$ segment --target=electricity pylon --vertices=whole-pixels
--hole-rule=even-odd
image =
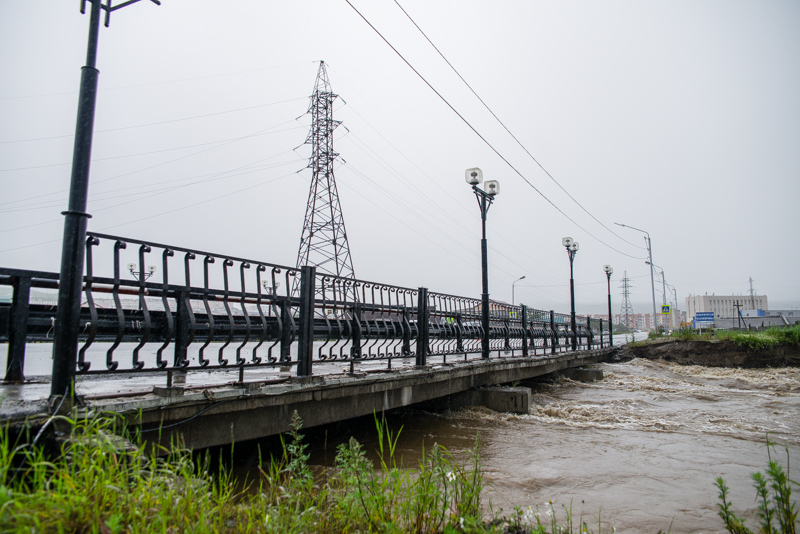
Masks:
[[[624,275],[621,286],[623,290],[622,297],[622,303],[620,315],[625,324],[631,329],[635,329],[634,320],[634,313],[630,298],[630,288],[632,287],[626,271],[624,271]]]
[[[308,166],[312,171],[312,177],[297,261],[297,270],[306,265],[316,266],[316,271],[344,278],[355,278],[342,212],[334,176],[334,163],[339,154],[334,151],[333,142],[333,133],[342,121],[333,120],[333,104],[338,95],[332,93],[324,62],[321,60],[308,112],[312,115],[312,126],[305,143],[312,145],[312,152]],[[291,294],[299,295],[299,277],[296,277]],[[348,291],[348,297],[352,298],[355,292]],[[317,286],[317,292],[322,290],[322,286]]]

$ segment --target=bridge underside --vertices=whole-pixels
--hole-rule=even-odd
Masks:
[[[177,391],[182,394],[160,396],[152,394],[134,398],[97,400],[91,402],[88,409],[116,412],[124,416],[129,423],[150,431],[144,435],[153,442],[166,445],[177,439],[187,447],[197,449],[266,437],[288,431],[293,411],[297,411],[306,428],[350,419],[378,412],[442,399],[479,387],[518,382],[569,369],[610,360],[616,349],[609,349],[560,354],[550,357],[519,357],[475,361],[356,375],[343,374],[305,377],[222,387]]]

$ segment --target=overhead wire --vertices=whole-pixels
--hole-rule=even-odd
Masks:
[[[364,173],[357,170],[357,174],[383,192],[386,196],[400,205],[420,219],[427,220],[431,215],[445,223],[439,216],[445,215],[453,223],[452,227],[462,229],[462,237],[467,237],[463,224],[448,211],[444,210],[435,210],[431,212],[420,210],[370,178]],[[358,143],[354,144],[390,173],[396,176],[406,187],[411,188],[407,181],[403,180],[399,173],[362,139],[351,131],[348,136]],[[504,257],[507,261],[516,265],[522,269],[527,268],[491,245],[491,250]],[[438,231],[445,234],[452,242],[456,239],[450,234],[442,230],[445,226],[436,226]],[[496,236],[513,245],[513,243],[501,233]],[[464,243],[458,242],[461,247],[470,250]],[[346,166],[355,169],[348,163]],[[533,259],[537,263],[541,263]]]
[[[604,228],[623,241],[637,248],[644,248],[631,242],[619,235],[597,218],[590,212],[561,185],[552,175],[510,130],[458,71],[431,40],[408,13],[400,4],[398,0],[394,0],[395,3],[428,42],[472,93],[501,126],[528,155],[545,174],[576,204],[587,214]]]
[[[296,174],[290,173],[279,177],[244,188],[221,195],[216,195],[212,198],[201,201],[162,212],[113,225],[102,227],[98,231],[103,232],[115,228],[132,224],[159,217],[180,211],[218,200],[218,199],[227,197],[260,187]],[[61,238],[8,249],[0,250],[0,253],[12,251],[21,250],[52,243],[60,242]]]
[[[302,65],[315,64],[319,63],[315,60],[310,62],[302,62],[293,64],[240,71],[212,75],[208,75],[156,82],[152,82],[119,86],[105,87],[98,90],[101,91],[110,91],[122,89],[135,88],[176,83],[181,83],[187,81],[191,81],[244,74],[263,71],[294,67]],[[24,95],[0,97],[0,100],[27,99],[78,94],[78,91],[67,91],[67,92],[32,95]]]
[[[468,127],[479,137],[484,144],[488,147],[516,174],[521,178],[549,204],[571,222],[591,237],[608,248],[618,253],[631,258],[638,259],[645,259],[628,254],[610,245],[589,231],[572,218],[545,195],[531,182],[492,144],[422,75],[386,38],[349,0],[344,0],[364,21],[395,53]]]
[[[93,201],[99,202],[127,196],[140,195],[137,199],[131,201],[92,209],[93,213],[99,212],[116,207],[145,199],[187,187],[211,182],[278,167],[285,165],[297,163],[297,160],[284,162],[266,166],[261,166],[242,172],[237,172],[267,160],[292,152],[288,150],[233,169],[194,177],[199,179],[185,184],[148,190],[137,193],[129,193],[115,197],[97,198],[98,194],[93,195]],[[63,221],[63,217],[25,226],[0,230],[0,234]],[[140,189],[154,185],[161,185],[172,182],[186,181],[187,177],[155,184],[134,186],[103,192],[107,194],[134,189]],[[43,209],[54,205],[50,205],[39,208],[28,208],[31,209]],[[15,211],[13,210],[1,210],[5,211]]]
[[[142,124],[95,130],[94,134],[106,133],[125,130],[173,123],[204,118],[260,108],[302,100],[305,100],[306,96],[272,103],[263,104],[241,108],[181,118]],[[0,141],[0,144],[8,144],[67,138],[74,137],[74,133],[60,135],[27,139]]]
[[[123,174],[93,181],[93,185],[113,180],[169,164],[184,159],[229,145],[233,143],[268,133],[273,129],[295,121],[289,120],[259,131],[247,135],[234,138],[219,142],[214,146],[177,158]],[[63,189],[57,191],[38,195],[17,200],[0,203],[0,206],[31,200],[38,200],[43,197],[67,193],[67,189]]]
[[[368,121],[352,104],[348,104],[348,109],[353,112],[371,128],[399,154],[408,161],[424,176],[431,182],[444,192],[466,210],[467,207],[461,200],[454,197],[450,191],[442,187],[437,181],[432,178],[401,150],[388,139],[384,136],[382,132]],[[549,270],[554,273],[550,268],[528,253],[525,248],[517,249],[534,263]],[[399,182],[409,188],[413,187],[399,173],[392,168],[392,172],[398,177]],[[463,228],[462,222],[456,219],[448,210],[444,212],[458,228]],[[500,232],[494,237],[513,245],[517,245],[517,243],[512,242],[504,233]],[[355,134],[350,133],[347,135],[367,146],[369,145]],[[432,201],[428,195],[422,197],[428,201]],[[377,154],[377,151],[370,148],[371,153]],[[328,63],[328,70],[335,71]],[[519,266],[525,268],[518,263],[514,262]],[[385,164],[391,168],[389,163]],[[383,158],[380,160],[386,162]],[[490,246],[490,249],[495,249]],[[383,118],[388,121],[384,116]]]
[[[224,139],[169,148],[143,152],[98,158],[91,158],[92,163],[97,162],[136,157],[180,150],[223,143],[237,139],[235,138]],[[71,165],[71,162],[64,162],[45,165],[23,167],[4,169],[0,169],[0,172],[5,172],[25,170],[31,170]],[[285,129],[267,132],[257,135],[269,135],[277,133],[281,133],[301,128],[301,126],[298,126]]]

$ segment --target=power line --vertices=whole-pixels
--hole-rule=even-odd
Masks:
[[[510,130],[478,94],[444,55],[400,4],[397,0],[394,1],[400,9],[434,49],[472,93],[503,128],[549,178],[574,202],[587,214],[604,228],[623,241],[637,248],[644,248],[637,245],[620,236],[598,219],[591,213],[579,202],[555,179]]]
[[[278,69],[295,67],[301,65],[316,64],[318,61],[311,61],[279,66],[248,70],[186,78],[156,82],[109,87],[98,90],[102,92],[123,89],[145,87],[149,86],[160,85],[205,79],[230,76]],[[27,99],[69,95],[75,95],[78,91],[66,91],[66,92],[32,95],[24,95],[0,97],[0,100]]]
[[[228,138],[226,139],[218,140],[177,147],[162,149],[131,154],[126,154],[101,158],[93,158],[91,162],[107,161],[155,154],[205,146],[218,144],[236,140],[239,138]],[[7,172],[25,170],[31,170],[71,165],[71,162],[65,162],[52,164],[4,169],[0,169],[0,172]],[[256,137],[262,135],[268,135],[290,131],[302,128],[301,126],[296,126],[290,128],[262,133],[251,137]],[[288,121],[284,124],[294,121]]]
[[[142,124],[125,126],[101,130],[97,130],[93,133],[106,133],[130,129],[134,129],[152,126],[192,120],[233,113],[277,105],[306,99],[303,97],[276,102],[217,112],[168,120]],[[0,144],[8,144],[67,138],[74,137],[74,133],[62,135],[35,138],[16,140],[0,141]]]
[[[636,259],[645,259],[625,253],[606,243],[596,236],[587,230],[568,215],[537,188],[504,156],[442,95],[427,80],[372,24],[349,0],[344,0],[370,27],[402,60],[473,132],[510,168],[545,200],[567,219],[600,243],[622,255]]]

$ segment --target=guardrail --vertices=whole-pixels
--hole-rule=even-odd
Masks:
[[[86,233],[86,264],[80,320],[79,350],[74,371],[76,375],[153,372],[163,372],[170,387],[175,375],[191,370],[236,369],[241,383],[249,369],[294,366],[299,377],[312,375],[316,364],[347,361],[351,373],[359,366],[381,362],[390,370],[394,362],[424,366],[434,362],[481,357],[483,331],[480,300],[373,282],[341,278],[317,272],[313,266],[302,269],[98,233]],[[575,332],[570,331],[570,315],[491,301],[489,325],[490,357],[545,355],[568,350],[575,335],[579,348],[601,347],[608,342],[608,329],[603,330],[603,322],[579,316]],[[56,304],[31,299],[31,289],[56,293],[59,274],[0,268],[0,284],[13,286],[13,302],[0,305],[0,341],[8,342],[6,381],[24,381],[25,343],[51,340],[56,325]],[[136,258],[124,269],[124,259]]]

